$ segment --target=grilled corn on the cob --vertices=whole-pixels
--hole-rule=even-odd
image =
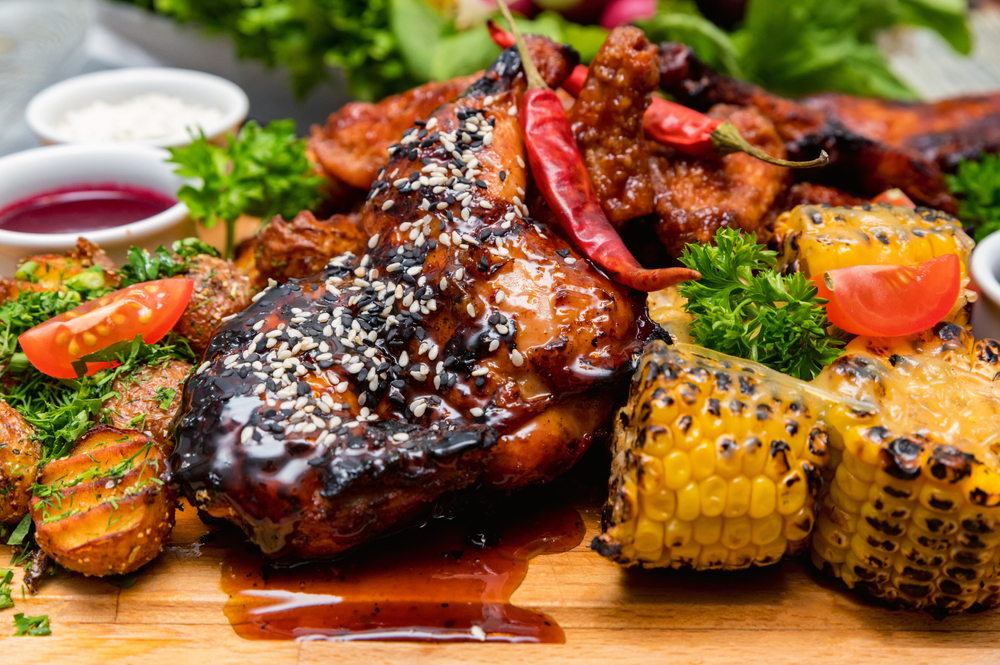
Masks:
[[[779,266],[786,271],[800,271],[810,278],[834,269],[863,265],[912,265],[946,254],[956,254],[962,259],[962,289],[955,306],[945,320],[964,324],[968,323],[971,306],[977,295],[969,289],[968,262],[974,243],[964,232],[959,221],[944,213],[927,209],[913,209],[885,204],[876,204],[854,207],[835,207],[812,205],[800,206],[780,216],[776,222],[774,240],[779,250]]]
[[[961,611],[974,606],[1000,606],[1000,580],[997,567],[1000,557],[1000,478],[997,455],[1000,438],[1000,345],[992,339],[975,343],[967,330],[953,324],[940,324],[935,330],[914,337],[885,340],[857,338],[842,356],[815,380],[819,386],[880,405],[878,413],[865,415],[834,406],[825,415],[830,431],[832,480],[824,490],[812,546],[813,563],[843,579],[847,585],[899,606],[941,613]]]
[[[819,469],[827,461],[827,437],[806,384],[746,362],[687,345],[671,347],[659,340],[649,344],[631,386],[630,400],[617,417],[610,496],[603,515],[603,532],[592,544],[593,549],[626,565],[705,569],[739,569],[773,563],[804,544],[812,528]]]

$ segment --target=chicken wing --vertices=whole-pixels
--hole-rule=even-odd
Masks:
[[[606,215],[614,225],[620,227],[630,220],[654,212],[654,193],[650,175],[649,154],[643,128],[643,116],[658,85],[659,75],[657,50],[637,27],[618,27],[611,33],[590,65],[590,73],[578,98],[569,113],[570,122],[593,185]]]
[[[749,83],[718,74],[698,59],[687,45],[667,42],[660,47],[660,87],[684,104],[703,111],[718,103],[752,107],[773,122],[786,147],[790,160],[814,159],[822,148],[828,152],[831,164],[823,168],[798,172],[798,177],[872,195],[893,188],[900,188],[914,201],[953,213],[957,206],[937,163],[907,148],[896,147],[853,131],[820,109],[777,96]]]
[[[324,128],[313,126],[309,149],[321,166],[327,178],[336,183],[343,183],[354,188],[367,190],[375,180],[379,169],[384,165],[386,150],[417,120],[426,118],[440,105],[454,99],[479,77],[470,75],[443,82],[432,82],[398,95],[391,96],[377,103],[352,102],[330,116]]]
[[[203,512],[239,523],[268,556],[328,556],[426,515],[437,500],[476,485],[505,491],[550,479],[570,467],[590,445],[594,430],[611,416],[610,391],[628,377],[644,341],[653,333],[640,296],[611,281],[556,232],[534,220],[524,202],[529,179],[515,108],[526,86],[516,51],[510,48],[458,99],[437,109],[389,147],[390,161],[379,172],[363,212],[368,253],[337,257],[319,275],[268,288],[246,312],[219,328],[201,366],[187,384],[176,430],[175,477],[190,500]],[[540,38],[530,40],[534,58],[549,85],[558,85],[576,63],[575,51]]]
[[[656,192],[657,233],[671,255],[679,256],[686,243],[709,243],[719,228],[735,227],[747,232],[756,232],[760,238],[766,235],[767,214],[790,180],[789,169],[770,165],[740,152],[716,159],[695,158],[659,145],[652,153],[653,186]],[[709,112],[710,116],[734,124],[749,142],[775,157],[784,158],[784,147],[772,123],[753,108],[718,105]]]
[[[983,152],[993,153],[1000,150],[1000,94],[972,95],[948,99],[932,103],[917,103],[861,98],[839,94],[826,94],[805,99],[803,104],[821,111],[856,133],[920,156],[935,163],[944,171],[953,171],[961,160],[977,158]]]

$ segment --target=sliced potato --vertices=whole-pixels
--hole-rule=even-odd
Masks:
[[[38,474],[38,466],[42,451],[40,442],[33,439],[34,430],[18,412],[0,399],[0,523],[13,523],[21,519],[24,514],[28,512],[31,490]]]
[[[254,290],[248,276],[234,264],[225,260],[206,255],[199,255],[191,260],[190,268],[184,276],[194,281],[194,288],[191,301],[173,330],[187,339],[195,352],[200,354],[206,349],[214,331],[226,317],[241,312],[250,305]]]
[[[130,572],[150,561],[159,553],[174,524],[174,494],[169,485],[169,472],[163,452],[152,438],[139,432],[101,425],[89,430],[77,443],[69,456],[47,463],[41,470],[38,481],[41,486],[31,501],[31,512],[36,530],[36,541],[43,551],[64,567],[88,575],[100,576]]]
[[[192,368],[188,363],[178,360],[171,360],[167,362],[148,366],[126,377],[120,378],[111,386],[116,395],[105,402],[104,411],[112,426],[125,429],[136,429],[152,435],[168,453],[174,446],[168,434],[168,428],[179,407],[184,384]]]

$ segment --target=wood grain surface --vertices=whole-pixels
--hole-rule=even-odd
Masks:
[[[859,598],[798,560],[740,573],[692,573],[624,570],[591,552],[587,545],[598,530],[597,505],[578,505],[588,528],[583,542],[570,552],[540,556],[532,561],[524,583],[513,596],[514,604],[544,612],[556,620],[566,633],[566,645],[472,643],[444,644],[250,641],[237,637],[222,611],[227,597],[220,589],[221,548],[197,544],[206,529],[190,508],[180,513],[170,546],[143,573],[133,587],[122,590],[104,581],[60,573],[44,582],[38,596],[21,599],[15,593],[16,609],[0,612],[0,663],[50,663],[66,657],[76,664],[266,663],[270,665],[345,662],[403,664],[465,662],[578,663],[582,662],[743,664],[750,662],[819,664],[884,662],[921,663],[950,662],[966,665],[1000,662],[1000,613],[957,616],[939,622],[928,615],[889,610]],[[49,614],[53,635],[46,637],[9,638],[12,613]],[[8,549],[0,546],[0,557],[10,557]]]

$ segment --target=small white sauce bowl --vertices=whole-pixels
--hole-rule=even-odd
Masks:
[[[100,101],[110,104],[119,104],[142,94],[159,93],[177,97],[188,103],[217,108],[223,117],[202,128],[207,139],[217,142],[228,132],[236,132],[248,114],[249,102],[246,94],[239,86],[223,78],[202,72],[171,68],[125,68],[82,75],[59,82],[42,91],[31,100],[25,112],[27,122],[42,144],[80,143],[80,139],[60,133],[58,127],[67,111],[78,110]],[[193,138],[186,130],[179,133],[150,140],[133,142],[160,147],[172,147],[190,144]]]
[[[996,232],[984,239],[973,251],[970,270],[973,282],[980,294],[972,312],[972,326],[976,338],[989,338],[1000,339],[1000,282],[997,277],[1000,273],[1000,232]]]
[[[165,161],[169,156],[166,150],[143,145],[103,143],[64,145],[32,149],[0,158],[0,210],[22,200],[44,192],[77,185],[83,186],[113,183],[150,189],[174,198],[184,180],[174,172],[174,165]],[[168,247],[175,240],[196,235],[195,223],[190,219],[186,204],[178,203],[158,214],[123,226],[73,233],[21,233],[0,229],[0,277],[12,277],[20,260],[27,255],[65,252],[75,248],[78,237],[84,237],[100,246],[119,266],[125,262],[127,251],[132,244],[152,250],[161,244]]]

